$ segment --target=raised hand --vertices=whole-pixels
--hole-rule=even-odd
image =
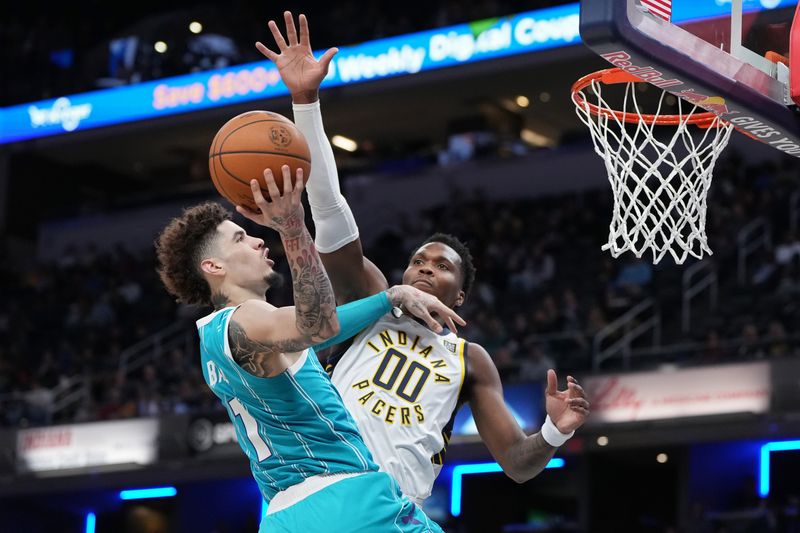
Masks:
[[[299,15],[299,38],[297,33],[292,13],[287,10],[284,14],[286,29],[286,40],[275,22],[270,20],[268,25],[280,53],[276,53],[260,42],[256,42],[256,48],[266,57],[276,64],[282,79],[289,90],[295,103],[309,103],[317,100],[319,87],[328,72],[330,63],[334,55],[338,52],[338,48],[332,48],[326,51],[317,62],[311,50],[308,23],[304,14]]]
[[[467,323],[454,311],[441,302],[437,297],[408,285],[396,285],[388,289],[387,293],[393,305],[401,307],[407,312],[424,321],[430,329],[439,334],[443,329],[442,325],[437,321],[436,316],[443,320],[450,330],[457,333],[456,323],[463,326]]]
[[[264,170],[264,177],[268,193],[271,200],[267,201],[264,196],[258,180],[253,179],[250,183],[254,201],[261,212],[255,212],[244,206],[238,204],[235,209],[245,217],[258,224],[272,228],[285,236],[293,236],[302,232],[305,227],[304,222],[304,210],[301,202],[301,198],[304,187],[303,172],[301,168],[296,169],[296,184],[292,183],[291,171],[288,165],[282,165],[283,183],[283,193],[280,192],[270,169]]]
[[[557,391],[557,377],[555,371],[550,369],[547,374],[547,385],[545,393],[546,403],[546,412],[561,433],[569,433],[575,430],[585,422],[589,415],[589,404],[585,392],[573,376],[567,376],[567,391]]]

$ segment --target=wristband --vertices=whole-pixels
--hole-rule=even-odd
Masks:
[[[322,350],[351,338],[392,310],[392,304],[387,293],[383,292],[358,300],[339,306],[336,309],[340,325],[340,333],[334,337],[314,346],[315,351]]]
[[[565,434],[566,433],[561,433],[551,419],[548,414],[544,423],[541,428],[540,432],[544,440],[550,445],[554,447],[559,447],[562,445],[574,435],[575,431]]]

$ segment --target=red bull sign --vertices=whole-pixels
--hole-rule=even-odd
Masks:
[[[696,92],[692,89],[686,89],[676,95],[708,111],[720,116],[729,112],[725,99],[719,96],[707,96]]]

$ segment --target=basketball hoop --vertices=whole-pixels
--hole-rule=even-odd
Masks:
[[[732,126],[718,117],[678,98],[678,114],[661,114],[667,92],[662,90],[655,114],[641,114],[634,84],[644,81],[618,68],[611,68],[584,76],[572,85],[572,98],[581,121],[589,127],[596,153],[603,158],[614,195],[614,206],[608,241],[602,248],[616,257],[626,251],[632,251],[638,258],[651,249],[655,265],[669,252],[679,265],[690,255],[702,260],[704,253],[711,255],[705,231],[706,203],[715,162],[730,138]],[[602,95],[602,85],[625,84],[624,99],[620,111],[611,108]],[[657,126],[676,126],[670,139],[657,139],[666,129]],[[683,113],[683,107],[692,107],[688,113]]]

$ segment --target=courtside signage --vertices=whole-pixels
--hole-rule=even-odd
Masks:
[[[616,423],[739,413],[763,413],[768,411],[772,389],[769,363],[759,362],[660,372],[649,372],[586,377],[584,386],[592,403],[592,413],[588,424]]]
[[[229,68],[168,78],[127,86],[54,98],[0,109],[0,145],[9,143],[178,114],[289,94],[274,65],[269,60]],[[495,19],[491,19],[372,41],[341,48],[322,87],[334,87],[400,76],[575,44],[579,43],[579,3],[573,3]],[[673,5],[673,20],[679,22],[721,16],[731,12],[726,0],[702,3],[679,0]],[[744,0],[744,11],[778,8],[793,5],[789,0]]]
[[[58,471],[79,468],[127,464],[144,465],[154,463],[157,457],[158,420],[143,419],[57,426],[22,430],[17,433],[17,471],[24,472]]]

